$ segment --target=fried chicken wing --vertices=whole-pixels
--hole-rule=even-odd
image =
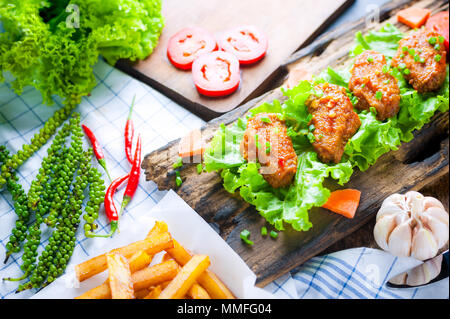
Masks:
[[[445,80],[446,72],[446,52],[444,44],[439,34],[433,31],[425,29],[420,29],[403,38],[399,43],[399,47],[396,54],[392,60],[391,65],[399,68],[402,72],[406,80],[420,93],[434,91],[440,88]]]
[[[313,117],[311,121],[315,128],[314,131],[315,142],[313,142],[313,146],[317,153],[320,160],[326,163],[330,162],[339,163],[343,154],[346,143],[356,132],[359,128],[361,124],[359,117],[353,110],[353,106],[346,92],[345,88],[335,85],[327,83],[316,85],[316,89],[324,93],[320,96],[312,95],[306,102],[309,111]]]
[[[287,130],[284,122],[278,118],[277,114],[271,113],[260,113],[249,119],[248,118],[247,126],[240,148],[243,157],[250,162],[258,161],[261,165],[260,172],[268,183],[275,188],[284,187],[290,184],[297,170],[297,156],[293,148],[291,139],[287,134]]]
[[[351,71],[352,75],[349,82],[349,88],[358,99],[358,101],[355,107],[361,110],[369,110],[370,107],[374,107],[377,112],[377,119],[381,121],[394,116],[398,113],[400,106],[400,91],[397,83],[397,79],[388,73],[388,68],[384,55],[375,51],[367,50],[356,57],[355,62]]]

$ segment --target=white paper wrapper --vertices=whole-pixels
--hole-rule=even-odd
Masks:
[[[193,253],[209,255],[211,262],[210,269],[224,282],[237,298],[246,298],[265,299],[274,298],[274,296],[261,288],[255,287],[256,276],[245,263],[211,227],[173,191],[169,191],[163,199],[149,211],[142,209],[134,215],[134,219],[124,215],[120,224],[120,232],[111,239],[96,238],[90,240],[94,243],[86,249],[89,257],[78,254],[74,254],[68,266],[66,274],[62,276],[50,285],[36,294],[32,298],[44,299],[55,298],[66,298],[70,299],[80,295],[86,291],[103,283],[107,276],[107,271],[97,275],[81,283],[75,278],[74,266],[90,258],[136,241],[144,239],[149,230],[153,227],[155,220],[162,220],[166,222],[173,237],[187,249]],[[156,257],[152,263],[159,262]]]

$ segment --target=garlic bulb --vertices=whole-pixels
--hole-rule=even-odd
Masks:
[[[435,257],[440,249],[447,244],[449,237],[449,216],[441,202],[432,197],[425,197],[417,192],[411,191],[403,195],[401,194],[394,194],[386,198],[376,216],[376,224],[374,230],[374,236],[377,243],[382,249],[388,251],[396,256],[403,257],[413,257],[420,260],[426,260]]]
[[[443,255],[439,255],[439,256],[427,261],[419,266],[412,269],[407,272],[402,273],[390,279],[389,282],[399,285],[417,286],[426,284],[438,276],[441,270],[442,261]]]

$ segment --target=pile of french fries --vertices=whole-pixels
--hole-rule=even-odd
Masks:
[[[192,255],[174,239],[168,231],[167,223],[158,220],[145,239],[111,251],[81,263],[75,267],[76,277],[81,282],[108,269],[108,278],[103,284],[88,291],[75,298],[77,299],[235,299],[234,295],[215,274],[208,270],[210,263],[209,257],[205,255]],[[165,251],[161,262],[150,266],[154,255]]]

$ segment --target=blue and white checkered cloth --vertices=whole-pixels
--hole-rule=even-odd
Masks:
[[[113,177],[121,176],[130,170],[130,166],[124,154],[123,133],[125,122],[133,96],[136,95],[136,102],[133,113],[133,118],[136,132],[142,133],[144,155],[182,136],[204,124],[202,120],[151,88],[112,67],[101,59],[93,69],[98,83],[89,97],[85,97],[76,109],[81,115],[81,122],[91,128],[102,143],[109,171]],[[362,248],[340,252],[322,257],[315,257],[299,268],[268,285],[265,289],[281,298],[448,298],[448,280],[419,289],[387,290],[384,286],[385,280],[400,272],[404,263],[386,253],[376,250]],[[5,144],[10,151],[15,152],[31,140],[32,136],[38,131],[61,103],[59,98],[55,97],[56,106],[41,105],[42,98],[34,88],[27,87],[19,97],[12,91],[10,82],[0,84],[0,144]],[[133,218],[133,210],[143,208],[150,210],[167,193],[158,191],[154,182],[145,182],[145,177],[142,173],[139,189],[125,212],[128,217]],[[0,191],[0,260],[5,254],[5,246],[8,240],[16,218],[10,194],[5,191]],[[19,181],[27,191],[39,168],[47,149],[52,143],[48,143],[18,170]],[[7,263],[0,266],[0,277],[19,277],[22,273],[20,269],[21,253],[11,256]],[[0,298],[28,298],[36,292],[30,291],[14,294],[18,284],[14,282],[0,282]],[[86,239],[80,227],[74,254],[84,260],[89,256],[87,252],[95,240]],[[103,213],[99,213],[99,233],[105,233],[109,231],[108,223]],[[48,241],[49,231],[43,233],[43,240],[38,250],[42,251]],[[122,196],[123,188],[116,197]]]

